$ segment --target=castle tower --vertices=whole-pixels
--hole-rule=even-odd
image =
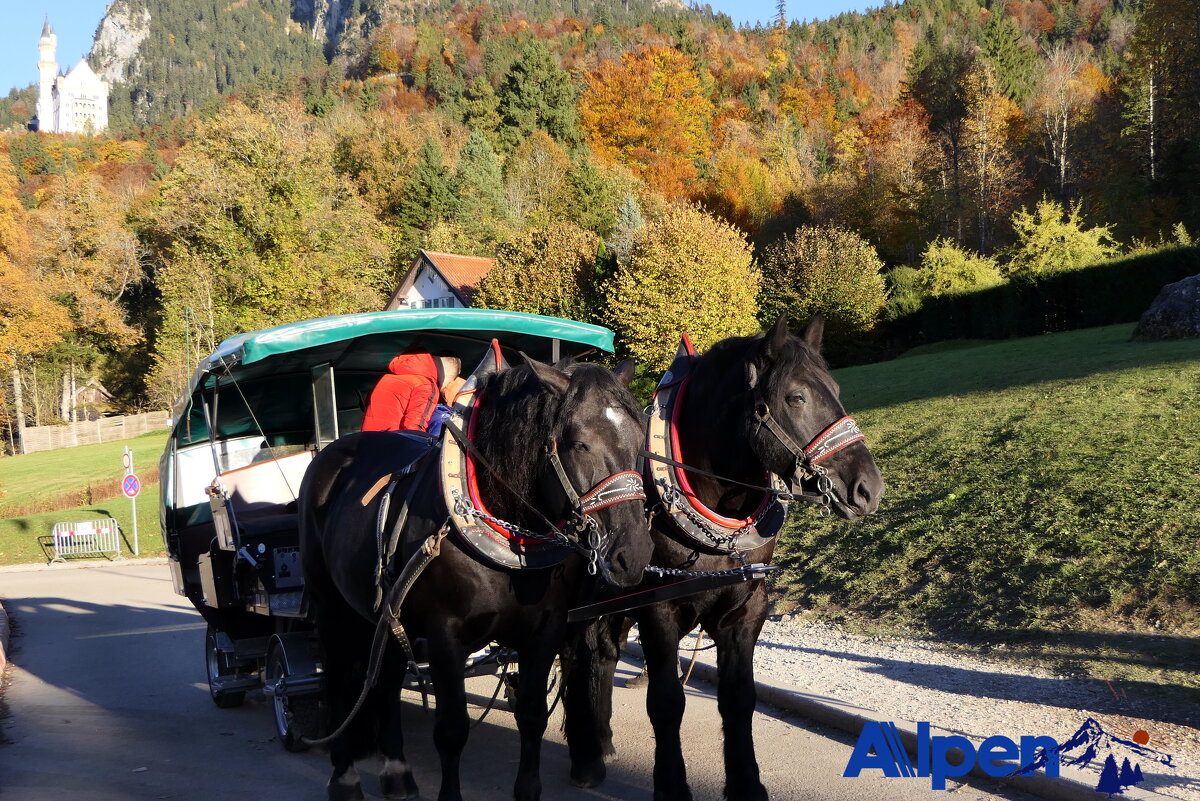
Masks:
[[[53,94],[54,86],[57,75],[56,50],[57,38],[51,27],[47,17],[38,43],[39,55],[38,67],[39,71],[39,93],[37,105],[37,114],[40,130],[48,132],[57,132],[58,124]]]

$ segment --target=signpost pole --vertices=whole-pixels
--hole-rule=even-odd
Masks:
[[[135,476],[132,483],[132,492],[130,491],[128,477],[134,476],[133,451],[126,445],[122,459],[127,478],[124,483],[125,491],[131,502],[132,524],[132,534],[133,538],[132,551],[134,556],[139,556],[139,545],[137,515],[137,494],[141,487]]]

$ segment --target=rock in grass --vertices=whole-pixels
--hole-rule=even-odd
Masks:
[[[1200,336],[1200,274],[1164,286],[1149,308],[1142,316],[1133,334],[1134,339],[1172,339]]]

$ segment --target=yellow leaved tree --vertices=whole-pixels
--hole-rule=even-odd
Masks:
[[[657,369],[669,364],[681,333],[688,333],[694,345],[702,351],[724,337],[749,334],[758,330],[755,314],[760,277],[744,235],[732,226],[690,205],[671,205],[636,233],[629,256],[606,286],[603,320],[615,330],[624,349],[640,363]]]

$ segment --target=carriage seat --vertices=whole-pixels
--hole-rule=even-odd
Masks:
[[[269,459],[222,473],[220,479],[228,494],[230,503],[238,517],[239,524],[245,527],[246,523],[255,517],[277,516],[290,505],[293,512],[303,476],[314,455],[312,451],[306,450],[275,459]]]

